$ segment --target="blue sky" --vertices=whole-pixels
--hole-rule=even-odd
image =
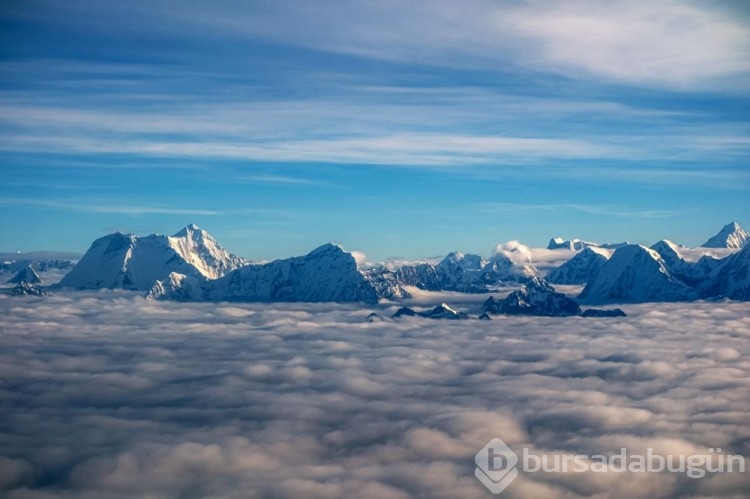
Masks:
[[[602,241],[628,240],[651,244],[664,236],[687,245],[698,245],[732,219],[750,226],[750,12],[735,2],[615,1],[611,2],[385,1],[319,2],[55,1],[7,0],[0,5],[0,250],[85,250],[93,239],[112,231],[172,233],[192,221],[208,230],[231,251],[258,260],[301,254],[329,240],[366,253],[370,259],[429,257],[457,249],[488,255],[497,243],[515,239],[539,247],[556,235]]]

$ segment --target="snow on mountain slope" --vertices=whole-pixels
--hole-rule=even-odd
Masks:
[[[717,234],[712,237],[701,246],[711,248],[741,248],[747,244],[750,239],[750,233],[744,230],[735,222],[731,222],[723,227]]]
[[[202,276],[188,276],[171,271],[167,278],[156,281],[146,294],[146,299],[161,299],[179,301],[211,301],[211,284],[213,281],[207,279]]]
[[[750,244],[746,244],[742,250],[720,261],[719,265],[709,276],[704,287],[710,295],[717,295],[736,300],[750,300]]]
[[[204,276],[210,279],[215,279],[249,263],[243,258],[233,255],[225,249],[207,232],[194,225],[190,224],[168,239],[170,247],[174,249],[182,258],[197,269]]]
[[[681,301],[699,298],[699,291],[690,288],[672,274],[659,254],[655,251],[640,245],[629,245],[616,250],[609,260],[605,263],[596,278],[586,285],[579,298],[594,302],[616,302]]]
[[[404,288],[400,281],[397,273],[382,265],[360,271],[368,282],[373,286],[379,298],[394,299],[404,299],[412,296]]]
[[[186,276],[214,278],[245,264],[244,260],[227,252],[208,234],[192,224],[174,236],[152,235],[141,237],[130,234],[117,233],[108,235],[96,240],[74,268],[60,281],[57,287],[79,289],[108,289],[149,290],[157,280],[167,278],[172,272]]]
[[[712,279],[711,274],[716,272],[723,263],[725,261],[710,254],[704,254],[695,260],[696,255],[701,253],[701,249],[689,248],[677,245],[669,240],[662,240],[650,247],[661,256],[670,272],[677,278],[686,284],[704,290],[712,287]],[[737,250],[724,248],[721,256],[732,255]]]
[[[446,256],[441,262],[436,265],[435,269],[441,283],[441,289],[446,290],[452,290],[466,292],[485,292],[486,289],[483,280],[484,275],[483,270],[488,261],[478,255],[468,254],[465,255],[458,251],[454,251]]]
[[[41,284],[42,280],[40,277],[31,266],[32,265],[27,265],[16,273],[12,278],[6,282],[11,283],[17,284],[18,283],[25,282],[29,284]]]
[[[488,286],[495,286],[507,282],[524,282],[538,273],[531,265],[516,264],[508,255],[509,252],[522,261],[528,261],[528,255],[519,252],[505,251],[496,251],[489,261],[478,255],[464,254],[458,251],[454,251],[449,254],[436,265],[424,263],[411,266],[403,266],[397,272],[398,277],[403,285],[410,286],[415,286],[421,289],[437,291],[453,291],[469,293],[483,293],[488,291]]]
[[[553,250],[558,249],[563,249],[574,250],[578,251],[590,246],[597,246],[597,244],[585,241],[579,239],[567,240],[561,237],[554,237],[550,239],[548,244],[547,249]]]
[[[610,258],[612,251],[596,247],[590,246],[585,248],[564,264],[550,272],[546,277],[547,281],[554,284],[565,284],[570,285],[587,283],[596,277],[605,263]]]
[[[275,261],[261,265],[246,265],[216,280],[174,275],[155,284],[148,293],[148,297],[163,299],[256,302],[357,302],[376,303],[378,298],[375,290],[358,269],[354,257],[336,245],[326,244],[304,256]]]
[[[669,268],[671,269],[684,263],[682,256],[679,251],[680,247],[672,241],[665,239],[663,239],[651,246],[650,249],[656,251],[664,261]]]
[[[410,265],[403,265],[395,271],[398,282],[405,286],[413,286],[426,291],[438,291],[442,289],[442,284],[437,272],[435,266],[429,263],[418,263]]]

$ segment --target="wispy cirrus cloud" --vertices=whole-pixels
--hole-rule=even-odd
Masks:
[[[568,203],[551,204],[535,203],[483,203],[476,206],[479,211],[491,213],[505,213],[537,211],[546,212],[558,212],[563,211],[568,212],[572,211],[592,215],[607,217],[613,217],[651,219],[658,219],[685,216],[687,211],[683,209],[677,210],[636,210],[610,205],[578,204]]]
[[[260,38],[279,43],[382,59],[450,67],[486,67],[499,64],[584,78],[596,78],[636,85],[690,89],[720,86],[737,91],[747,84],[750,67],[747,56],[750,46],[749,12],[739,4],[668,1],[658,2],[616,0],[605,4],[591,0],[564,2],[494,2],[486,0],[472,0],[459,6],[452,2],[354,2],[343,5],[339,2],[265,2],[249,4],[221,3],[207,8],[199,4],[188,4],[175,11],[167,5],[133,4],[122,13],[136,19],[146,11],[157,18],[169,15],[173,22],[229,39]],[[136,21],[145,28],[154,28],[154,21]],[[155,29],[174,30],[168,26]]]
[[[750,148],[742,124],[707,125],[700,114],[596,100],[510,96],[480,90],[396,88],[389,91],[404,95],[382,101],[372,96],[372,88],[356,86],[339,100],[321,96],[296,100],[260,100],[252,102],[222,102],[203,104],[185,97],[132,111],[124,94],[112,98],[124,100],[112,109],[102,102],[73,101],[67,106],[46,106],[9,98],[0,101],[1,116],[0,151],[20,153],[43,151],[54,155],[128,154],[133,156],[208,160],[236,159],[257,162],[320,162],[420,166],[450,166],[480,164],[518,164],[573,159],[675,162],[741,158],[750,156]]]
[[[129,204],[128,200],[109,199],[107,203],[102,199],[91,200],[81,199],[44,199],[28,197],[0,197],[0,205],[14,205],[44,207],[91,213],[131,215],[146,215],[150,214],[169,215],[197,215],[211,216],[223,214],[219,211],[194,208],[182,208],[170,206],[159,206],[145,204],[141,205]]]

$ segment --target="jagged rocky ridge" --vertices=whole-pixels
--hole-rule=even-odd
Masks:
[[[523,282],[537,275],[537,271],[531,266],[518,267],[510,258],[501,252],[496,252],[488,261],[479,255],[467,254],[455,251],[448,255],[436,265],[421,263],[413,265],[404,265],[395,272],[395,280],[403,286],[414,286],[420,289],[432,291],[454,291],[468,293],[487,293],[494,287],[502,285]]]
[[[595,309],[588,309],[582,312],[580,306],[576,301],[557,291],[543,279],[534,278],[529,281],[503,299],[487,298],[482,307],[483,315],[495,314],[512,315],[522,315],[552,317],[568,317],[572,316],[595,317],[619,317],[627,315],[620,309],[607,310]]]
[[[581,309],[577,302],[563,294],[555,291],[544,279],[533,278],[519,289],[511,293],[505,298],[501,300],[490,297],[484,303],[482,309],[484,313],[491,314],[549,316],[562,317],[580,315]]]
[[[25,281],[20,281],[15,287],[10,290],[10,295],[15,296],[46,296],[48,293],[42,288],[38,286],[33,285]]]

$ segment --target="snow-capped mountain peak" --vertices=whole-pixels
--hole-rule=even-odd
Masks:
[[[194,224],[190,224],[172,236],[168,238],[169,244],[182,258],[197,269],[200,274],[210,279],[215,279],[248,263],[245,259],[235,256],[223,248],[211,235]]]
[[[187,276],[216,278],[247,264],[245,260],[230,253],[220,246],[212,236],[194,225],[189,225],[173,236],[155,235],[139,236],[117,232],[97,239],[78,263],[56,286],[64,288],[85,289],[118,288],[144,291],[151,288],[157,280],[166,279],[172,272]]]
[[[744,230],[740,225],[735,222],[731,222],[723,227],[719,232],[703,244],[702,247],[713,248],[740,248],[746,245],[750,239],[750,233]]]
[[[191,223],[182,228],[181,230],[174,234],[174,237],[192,237],[191,234],[197,232],[203,234],[207,234],[207,232],[202,229],[194,223]]]

